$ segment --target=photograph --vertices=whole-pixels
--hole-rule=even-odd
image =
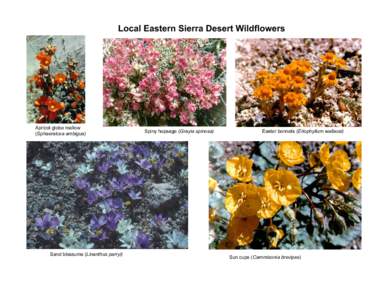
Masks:
[[[362,118],[361,87],[361,39],[340,39],[328,38],[324,39],[297,38],[293,39],[244,39],[236,41],[236,101],[235,105],[236,113],[235,120],[238,127],[356,127],[360,127]]]
[[[188,249],[188,142],[27,142],[27,249]]]
[[[103,96],[104,126],[226,126],[226,41],[222,39],[134,39],[115,38],[117,39],[104,39],[103,46]]]
[[[209,249],[361,249],[361,164],[362,146],[361,142],[340,141],[330,142],[298,142],[294,141],[266,142],[252,141],[254,142],[210,142],[209,147]]]
[[[28,123],[85,123],[85,40],[83,36],[27,36],[27,119]]]

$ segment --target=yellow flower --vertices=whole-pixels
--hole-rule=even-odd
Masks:
[[[328,168],[327,173],[328,179],[331,184],[333,188],[339,191],[344,192],[348,190],[350,185],[350,176],[344,171],[340,169],[332,168]]]
[[[299,164],[303,163],[305,158],[303,154],[303,150],[300,144],[296,142],[280,142],[277,153],[280,160],[286,165],[291,167]]]
[[[291,108],[298,108],[304,105],[306,105],[307,101],[307,99],[305,95],[301,93],[292,92],[288,92],[284,95],[283,99],[284,103]]]
[[[232,215],[239,217],[256,216],[257,212],[260,208],[260,204],[258,200],[257,187],[253,184],[238,183],[228,189],[224,201],[225,207],[229,212]]]
[[[248,217],[235,217],[235,216],[230,219],[228,226],[227,233],[227,239],[231,245],[236,244],[240,246],[244,246],[249,244],[252,242],[254,235],[256,229],[259,224],[260,220],[256,216]]]
[[[256,79],[259,80],[263,80],[269,77],[267,76],[270,76],[270,73],[266,70],[260,70],[256,72]]]
[[[309,164],[310,168],[314,168],[317,167],[320,163],[320,158],[319,153],[315,152],[311,153],[310,152],[309,159]]]
[[[285,90],[289,89],[290,85],[290,76],[288,76],[281,72],[279,72],[277,73],[276,82],[276,88],[280,90]]]
[[[210,177],[209,178],[208,183],[209,193],[213,193],[216,189],[218,185],[218,182],[214,179]]]
[[[319,152],[320,159],[323,164],[324,165],[326,166],[328,164],[330,156],[330,152],[329,145],[325,143],[321,145]]]
[[[346,69],[347,67],[346,62],[345,60],[341,58],[337,58],[335,61],[335,65],[337,68],[341,68]]]
[[[272,248],[277,248],[279,241],[284,237],[284,233],[283,230],[278,228],[274,225],[270,225],[267,229],[267,235],[269,243],[269,247]]]
[[[310,72],[312,69],[311,64],[308,60],[302,59],[298,60],[293,61],[296,63],[297,67],[297,72],[302,74]]]
[[[217,219],[216,210],[213,208],[209,208],[209,221],[210,223],[214,223]]]
[[[291,83],[291,87],[297,89],[301,89],[305,87],[305,82],[303,77],[299,76],[294,76],[292,79]]]
[[[348,142],[346,141],[336,141],[335,143],[336,145],[340,145],[344,146],[348,144]]]
[[[362,155],[362,145],[361,141],[360,141],[356,143],[356,152],[357,158],[361,163]]]
[[[287,206],[295,202],[297,198],[301,195],[302,191],[299,181],[295,174],[291,171],[287,170],[283,170],[267,169],[264,175],[264,185],[269,191],[274,193],[274,201],[284,206]]]
[[[235,241],[231,241],[226,238],[226,239],[223,240],[218,243],[217,248],[218,249],[235,249],[237,245],[237,242]]]
[[[329,52],[325,53],[326,54],[320,56],[320,57],[322,61],[330,64],[335,64],[336,60],[337,60],[337,56],[332,52]]]
[[[229,176],[240,181],[245,182],[250,182],[252,179],[252,172],[253,160],[252,160],[245,156],[236,156],[226,161],[226,170]]]
[[[328,75],[324,75],[323,77],[323,81],[325,85],[331,87],[329,86],[334,86],[336,85],[338,81],[337,80],[337,76],[336,72],[332,71],[334,72],[329,73]]]
[[[337,150],[330,156],[329,161],[327,165],[327,176],[329,181],[334,189],[344,192],[349,189],[351,178],[346,172],[351,168],[351,163],[346,152],[343,150]]]
[[[351,167],[351,163],[347,154],[344,150],[337,150],[330,156],[329,160],[328,165],[327,167],[330,169],[339,169],[346,172],[347,171],[349,171]]]
[[[282,206],[278,203],[276,201],[277,194],[272,190],[270,190],[264,187],[259,187],[258,186],[257,191],[259,202],[259,208],[257,212],[257,217],[261,219],[261,218],[264,219],[271,218],[278,212],[281,207]]]
[[[353,174],[352,179],[352,183],[355,188],[359,191],[361,188],[361,168],[358,168]]]
[[[272,97],[273,93],[271,87],[264,85],[258,87],[254,90],[253,95],[254,97],[261,100],[270,100]]]

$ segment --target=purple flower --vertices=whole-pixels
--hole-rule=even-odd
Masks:
[[[106,198],[111,196],[112,194],[112,190],[110,188],[102,187],[97,191],[97,196],[98,196],[102,198]]]
[[[119,212],[112,211],[107,214],[106,215],[107,219],[106,226],[110,231],[112,231],[116,230],[118,222],[123,218],[123,214],[120,212]]]
[[[35,220],[35,226],[41,230],[45,230],[51,228],[56,229],[59,225],[59,220],[57,216],[51,216],[51,215],[47,213],[42,217],[44,218],[38,217]]]
[[[76,181],[75,179],[74,183],[77,189],[84,190],[90,188],[90,184],[86,179],[82,178],[76,178]]]
[[[128,195],[131,199],[132,200],[138,200],[142,199],[142,196],[140,191],[136,192],[132,190],[131,189],[128,193]]]
[[[143,157],[148,157],[150,156],[150,152],[148,148],[143,145],[142,145],[137,144],[133,146],[133,152],[137,155],[139,155]]]
[[[110,182],[110,184],[113,189],[114,190],[119,192],[123,192],[126,188],[127,187],[127,183],[125,181],[118,179],[115,176]]]
[[[91,205],[97,201],[97,193],[94,191],[88,191],[87,197],[87,201],[89,205]]]
[[[145,249],[150,247],[151,242],[149,236],[143,232],[139,231],[137,234],[136,239],[136,244],[137,248],[141,248]]]
[[[119,198],[109,198],[104,201],[105,205],[111,209],[119,209],[123,207],[123,201]]]
[[[150,171],[152,168],[152,164],[146,159],[142,159],[138,161],[135,161],[136,164],[141,168],[145,170]]]
[[[111,163],[110,163],[106,161],[98,165],[98,170],[103,173],[107,173],[110,167],[111,167]]]
[[[106,224],[107,220],[106,216],[105,215],[101,215],[101,216],[97,218],[96,215],[93,215],[90,221],[90,227],[92,231],[99,229]]]
[[[120,181],[124,183],[128,186],[130,185],[135,186],[139,186],[143,184],[144,183],[144,179],[142,177],[138,176],[136,176],[127,174],[120,177]]]

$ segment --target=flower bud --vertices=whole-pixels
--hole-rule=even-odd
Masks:
[[[324,216],[322,212],[317,208],[315,208],[317,207],[313,208],[313,213],[316,220],[320,226],[324,226]]]
[[[287,218],[291,221],[297,220],[296,219],[295,211],[288,206],[284,209],[284,213]]]

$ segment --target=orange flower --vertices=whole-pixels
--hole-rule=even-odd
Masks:
[[[323,81],[326,86],[333,86],[337,84],[337,76],[336,72],[332,71],[334,72],[332,72],[327,75],[323,76]]]
[[[346,62],[345,60],[341,58],[337,58],[335,61],[335,64],[337,68],[341,68],[346,69],[347,67]]]
[[[79,73],[75,72],[71,72],[70,77],[73,81],[77,80],[79,76]]]
[[[232,245],[236,245],[243,246],[250,244],[253,240],[254,235],[255,231],[259,224],[260,220],[255,215],[250,217],[231,217],[228,225],[227,234],[227,239]]]
[[[35,107],[38,107],[43,105],[47,105],[47,101],[48,102],[50,98],[46,96],[42,96],[40,97],[37,99],[36,99],[34,103]]]
[[[80,89],[84,89],[85,87],[85,82],[82,80],[81,79],[78,83],[79,90]]]
[[[42,50],[43,51],[40,51],[36,57],[36,58],[40,63],[43,66],[48,67],[50,65],[51,61],[51,56],[49,56],[46,52]]]
[[[290,83],[289,76],[286,75],[282,73],[278,73],[277,80],[277,88],[281,90],[285,90],[289,88],[290,87]]]
[[[40,88],[43,87],[44,83],[44,81],[42,77],[43,76],[38,75],[34,75],[33,77],[33,81],[34,81],[36,87]]]
[[[294,62],[296,65],[296,71],[298,74],[302,74],[310,72],[312,69],[311,64],[308,60],[302,59],[298,60],[294,60]]]
[[[291,92],[287,92],[283,98],[284,103],[288,105],[289,107],[294,109],[299,108],[307,103],[307,99],[305,95],[301,93]]]
[[[64,83],[66,79],[66,75],[62,73],[59,73],[55,75],[54,82],[55,84],[59,85]]]
[[[78,105],[79,104],[75,101],[74,100],[71,104],[71,107],[74,109],[76,109]]]
[[[253,96],[258,99],[263,100],[267,100],[271,99],[273,94],[272,90],[269,86],[263,85],[254,90]]]
[[[260,70],[256,72],[256,79],[258,80],[262,80],[268,77],[271,74],[266,70]]]
[[[320,57],[323,62],[331,64],[335,64],[337,57],[333,52],[329,52],[325,53],[326,54],[320,56]]]
[[[303,77],[299,76],[294,76],[292,79],[291,84],[292,88],[299,89],[301,89],[305,87],[305,82]]]
[[[83,113],[79,113],[76,115],[75,122],[78,123],[84,123],[85,121],[85,117]]]

